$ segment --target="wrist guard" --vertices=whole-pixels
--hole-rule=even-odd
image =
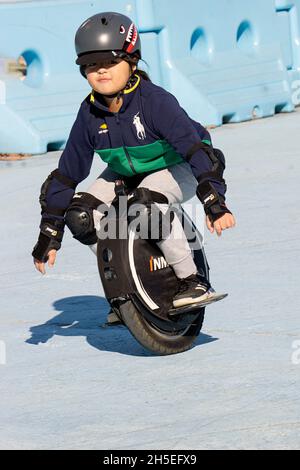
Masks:
[[[63,236],[64,232],[64,222],[47,219],[42,220],[40,227],[40,233],[38,241],[34,247],[32,254],[33,257],[38,260],[45,263],[48,259],[48,255],[49,251],[53,249],[58,250],[60,249]]]
[[[198,184],[196,193],[198,198],[202,203],[204,207],[204,211],[209,218],[212,223],[213,223],[223,216],[224,214],[228,213],[232,214],[230,210],[226,207],[225,201],[223,197],[219,195],[210,182],[206,181]]]

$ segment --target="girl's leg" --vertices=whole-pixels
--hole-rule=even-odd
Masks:
[[[172,266],[177,277],[181,279],[179,290],[173,300],[173,307],[178,308],[196,303],[208,305],[209,303],[220,300],[226,295],[217,294],[211,286],[209,282],[198,275],[189,244],[180,221],[175,214],[170,235],[164,240],[157,244],[163,253],[167,262]],[[187,162],[185,162],[167,169],[153,173],[148,176],[141,182],[140,186],[162,193],[168,198],[169,204],[180,203],[184,202],[190,199],[195,195],[197,183]],[[162,212],[166,213],[169,207],[167,204],[157,204]]]
[[[115,197],[115,190],[114,192],[115,184],[115,180],[120,179],[120,175],[117,174],[107,167],[100,175],[94,183],[90,186],[86,192],[92,195],[102,201],[109,206]],[[93,213],[94,223],[96,231],[99,231],[100,227],[100,220],[105,214],[98,210],[94,210]],[[97,252],[97,244],[93,244],[95,245],[90,245],[91,250],[96,254]]]
[[[180,221],[175,214],[170,235],[158,244],[164,255],[167,261],[173,268],[178,278],[182,279],[180,288],[173,300],[173,306],[177,308],[197,302],[206,302],[206,304],[217,300],[221,300],[224,296],[219,295],[205,283],[196,276],[197,268],[194,262],[189,245]],[[163,170],[152,173],[144,178],[138,187],[144,187],[162,193],[168,198],[169,204],[157,204],[160,209],[163,213],[167,212],[170,204],[185,202],[195,196],[197,183],[187,162],[183,162],[182,164]],[[110,205],[115,196],[115,180],[121,177],[107,168],[87,191],[105,203],[105,204]],[[98,211],[94,211],[94,221],[96,229],[100,224],[100,219],[105,215]]]
[[[197,182],[193,175],[188,163],[184,162],[169,168],[152,173],[145,178],[138,186],[162,193],[168,198],[169,204],[182,203],[192,198],[196,193]],[[178,278],[186,278],[193,274],[197,273],[197,268],[194,262],[190,247],[181,223],[176,214],[172,224],[172,230],[168,238],[158,243],[159,247],[163,253],[168,263],[173,269]],[[168,204],[157,204],[161,211],[165,214],[169,208]]]

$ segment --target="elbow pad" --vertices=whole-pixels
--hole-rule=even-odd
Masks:
[[[203,173],[197,177],[199,183],[210,180],[215,180],[225,184],[225,181],[223,177],[224,172],[225,168],[225,157],[222,151],[218,149],[215,149],[211,146],[203,142],[201,142],[194,145],[189,151],[186,158],[188,162],[190,162],[194,154],[200,150],[204,151],[207,155],[211,161],[212,167],[210,171]]]
[[[53,207],[49,207],[47,204],[47,194],[49,187],[51,183],[54,178],[67,187],[75,190],[77,183],[69,178],[61,174],[57,168],[56,170],[52,171],[43,184],[41,190],[39,200],[42,210],[41,213],[42,216],[44,212],[56,216],[63,216],[66,209],[59,208]]]

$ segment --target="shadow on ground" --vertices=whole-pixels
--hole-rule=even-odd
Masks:
[[[95,296],[75,296],[61,299],[54,302],[53,307],[60,313],[44,324],[31,327],[30,330],[32,336],[25,343],[36,345],[47,342],[56,335],[68,337],[69,336],[85,336],[88,344],[97,349],[103,351],[117,352],[121,354],[137,356],[153,356],[153,354],[144,348],[133,338],[128,330],[123,326],[107,327],[105,324],[107,314],[110,308],[106,298]],[[218,339],[201,333],[195,342],[194,347],[215,341]]]

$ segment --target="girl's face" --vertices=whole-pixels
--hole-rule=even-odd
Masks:
[[[121,59],[115,59],[99,61],[97,63],[86,66],[85,73],[88,81],[92,88],[97,92],[104,95],[111,95],[117,93],[124,88],[132,72],[129,63]],[[135,70],[137,66],[133,66],[133,70]]]

